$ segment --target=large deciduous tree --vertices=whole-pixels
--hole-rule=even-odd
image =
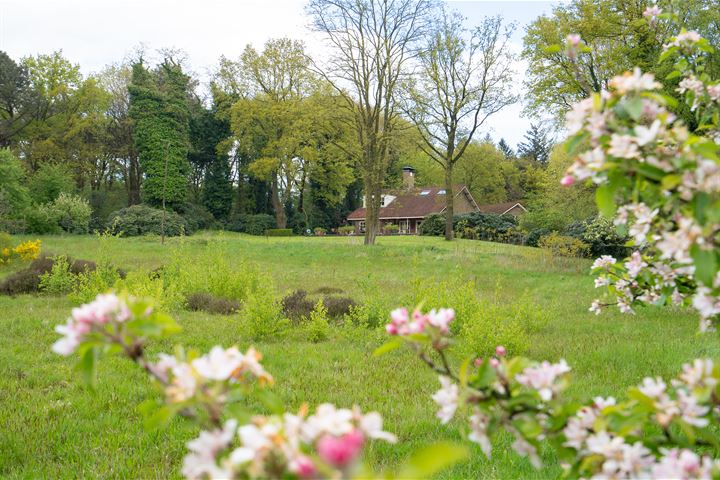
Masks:
[[[445,240],[453,240],[453,170],[462,157],[476,132],[489,117],[506,106],[517,101],[517,97],[510,90],[513,72],[511,66],[514,56],[509,52],[508,43],[514,27],[503,26],[502,17],[485,18],[480,26],[469,31],[464,28],[463,19],[458,13],[444,13],[432,32],[425,48],[419,56],[419,68],[408,89],[408,102],[404,109],[417,126],[422,138],[422,148],[444,171],[446,229]]]
[[[430,22],[434,3],[430,0],[310,0],[307,7],[314,29],[324,35],[331,49],[331,54],[321,69],[324,76],[344,98],[352,116],[359,149],[357,160],[363,178],[366,212],[365,244],[374,244],[379,225],[382,189],[388,166],[390,145],[398,116],[397,94],[399,85],[408,62],[415,56]]]
[[[35,95],[30,83],[26,65],[18,64],[4,52],[0,51],[0,147],[9,147],[11,143],[31,121],[37,104]]]

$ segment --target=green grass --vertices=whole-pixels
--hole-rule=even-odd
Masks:
[[[262,238],[223,234],[221,247],[229,261],[249,259],[271,275],[280,294],[299,287],[310,291],[323,286],[339,287],[355,298],[373,294],[390,310],[405,298],[416,280],[436,285],[449,278],[474,281],[479,294],[507,302],[531,300],[550,313],[551,321],[532,335],[528,356],[538,359],[566,359],[573,368],[574,381],[568,395],[583,399],[596,395],[621,395],[627,386],[637,383],[646,375],[673,376],[683,363],[697,356],[718,356],[720,349],[715,336],[697,336],[697,320],[690,311],[649,308],[627,317],[612,312],[596,317],[586,311],[595,294],[586,260],[551,259],[536,249],[464,240],[448,243],[436,238],[382,237],[374,248],[364,248],[358,238]],[[52,354],[49,347],[57,337],[52,328],[66,318],[72,305],[66,298],[23,296],[16,298],[0,297],[0,475],[4,478],[112,477],[131,478],[177,478],[185,444],[198,430],[182,419],[175,420],[165,432],[145,433],[136,405],[157,393],[140,372],[123,359],[111,358],[101,363],[99,388],[94,393],[83,387],[72,370],[73,361]],[[365,410],[378,410],[385,418],[386,428],[400,436],[399,445],[373,445],[368,459],[378,468],[394,468],[417,447],[444,439],[462,439],[459,424],[439,425],[430,396],[438,387],[437,379],[407,352],[395,352],[376,359],[370,354],[385,338],[378,331],[337,329],[328,341],[317,344],[296,340],[296,336],[255,345],[265,354],[264,365],[277,379],[275,390],[290,408],[328,401],[344,406],[358,404]],[[211,234],[171,240],[163,248],[155,238],[120,239],[102,243],[93,237],[43,237],[43,250],[91,259],[108,258],[123,269],[155,268],[170,260],[172,245],[186,241],[189,263],[212,247]],[[558,476],[559,469],[546,454],[547,469],[537,472],[510,451],[508,438],[500,438],[492,460],[488,462],[473,445],[471,460],[443,473],[443,478],[545,478]],[[247,346],[251,343],[240,337],[240,316],[215,316],[181,311],[174,314],[184,330],[174,341],[206,350],[215,344]],[[168,350],[173,345],[167,341],[151,351]]]

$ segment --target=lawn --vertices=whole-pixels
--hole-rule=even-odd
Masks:
[[[586,311],[594,295],[588,260],[552,259],[538,249],[464,240],[447,243],[437,238],[381,237],[376,247],[364,248],[358,238],[264,238],[227,234],[201,234],[185,239],[171,239],[163,247],[156,238],[119,239],[103,243],[91,236],[42,237],[44,251],[91,259],[108,258],[126,270],[156,268],[168,261],[177,243],[186,242],[187,263],[211,248],[221,248],[228,261],[251,261],[272,277],[279,296],[298,287],[309,291],[326,286],[342,288],[350,297],[362,299],[371,294],[388,309],[396,307],[418,283],[431,287],[445,281],[473,281],[477,294],[503,302],[530,302],[547,313],[551,321],[531,333],[527,356],[538,359],[566,359],[573,368],[574,383],[568,394],[582,399],[595,395],[621,395],[625,387],[639,382],[645,374],[672,376],[684,362],[698,356],[718,357],[720,347],[714,335],[697,336],[697,321],[693,313],[670,309],[647,308],[627,317],[612,311],[597,317]],[[177,418],[165,432],[145,433],[136,405],[158,393],[132,365],[121,359],[109,359],[101,365],[99,387],[93,393],[81,385],[72,369],[74,359],[55,356],[49,349],[56,336],[52,328],[66,318],[73,303],[64,297],[26,296],[0,298],[0,372],[0,474],[3,478],[80,477],[165,478],[178,476],[185,442],[198,434],[190,423]],[[461,439],[459,424],[439,425],[430,396],[438,387],[437,379],[406,352],[396,352],[374,359],[371,352],[385,340],[380,330],[337,328],[327,341],[311,344],[294,335],[254,344],[265,354],[264,365],[277,378],[275,390],[290,408],[327,401],[381,412],[389,429],[401,438],[398,446],[376,445],[368,453],[375,467],[393,469],[415,448],[443,439]],[[501,437],[492,460],[485,460],[478,448],[473,448],[471,460],[441,474],[445,478],[545,478],[558,476],[559,469],[547,455],[547,469],[537,472],[510,451],[508,440]],[[240,334],[241,315],[223,316],[182,311],[172,312],[184,330],[174,341],[206,350],[215,344],[247,346],[251,343]],[[157,351],[173,348],[168,341],[151,349]]]

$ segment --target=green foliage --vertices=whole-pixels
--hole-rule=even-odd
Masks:
[[[547,129],[543,128],[541,124],[537,124],[531,123],[530,129],[524,135],[525,141],[518,144],[518,157],[528,159],[541,165],[547,165],[549,158],[552,148],[552,141],[549,137],[549,133]]]
[[[73,291],[77,283],[77,276],[71,270],[71,265],[66,256],[61,255],[54,257],[51,271],[40,276],[40,290],[44,293],[51,295],[64,295]]]
[[[63,165],[49,164],[44,164],[30,178],[28,183],[33,201],[37,204],[49,203],[54,201],[63,193],[69,194],[74,192],[75,188],[75,183],[70,172]]]
[[[65,193],[60,193],[58,197],[52,202],[48,206],[52,212],[52,216],[57,217],[57,222],[60,228],[67,233],[80,234],[85,234],[89,232],[89,228],[91,213],[91,208],[87,200],[79,196]]]
[[[72,287],[72,291],[68,293],[68,297],[73,303],[80,304],[87,303],[93,300],[97,295],[108,291],[120,284],[121,275],[117,268],[105,262],[99,262],[95,270],[79,273]]]
[[[263,287],[256,290],[249,295],[241,313],[241,330],[244,336],[254,340],[272,339],[283,335],[289,327],[289,321],[283,316],[281,303],[276,300],[271,285],[263,285]]]
[[[630,248],[625,246],[629,238],[618,233],[617,229],[611,220],[602,216],[597,216],[582,222],[576,222],[572,224],[565,230],[564,234],[578,238],[590,246],[591,256],[598,257],[602,255],[610,255],[617,258],[623,258],[630,253]]]
[[[176,208],[176,212],[183,218],[187,225],[187,233],[192,233],[201,230],[210,230],[218,227],[218,223],[211,212],[204,207],[203,206],[188,202],[181,205]]]
[[[591,250],[590,245],[576,238],[561,235],[554,231],[548,235],[541,237],[538,243],[538,247],[550,251],[553,256],[558,257],[586,257],[590,256]]]
[[[54,209],[52,209],[50,204],[45,204],[25,210],[24,214],[25,230],[27,233],[42,234],[55,234],[60,233],[61,230],[58,221],[59,220]]]
[[[386,224],[382,226],[383,233],[390,234],[394,234],[398,233],[399,229],[399,225],[393,224]]]
[[[266,236],[273,237],[281,237],[292,236],[293,234],[293,230],[291,229],[268,229],[264,232]]]
[[[273,216],[266,214],[258,214],[254,215],[246,214],[237,214],[232,216],[226,227],[227,230],[255,235],[264,235],[266,231],[276,227],[276,222]]]
[[[328,318],[328,311],[322,300],[319,300],[310,315],[310,317],[304,327],[305,332],[309,341],[313,343],[317,343],[327,340],[330,334],[330,326]]]
[[[350,225],[345,225],[347,226],[339,226],[337,230],[339,235],[350,235],[354,233],[355,231],[355,227]]]
[[[0,212],[3,217],[7,215],[10,218],[17,217],[19,213],[24,211],[30,204],[31,198],[26,183],[25,172],[21,163],[9,150],[0,148],[0,193],[7,204],[5,211]]]
[[[418,231],[421,235],[430,236],[440,236],[444,234],[445,226],[445,216],[441,214],[431,214],[424,219],[418,226]]]
[[[169,207],[178,206],[185,201],[187,194],[189,166],[187,161],[189,142],[189,108],[187,102],[189,86],[189,77],[182,72],[181,66],[167,57],[155,72],[149,72],[141,62],[133,65],[132,81],[129,87],[130,97],[130,107],[129,114],[134,122],[133,137],[145,177],[142,193],[144,201],[154,206],[160,206],[164,200]]]
[[[189,229],[185,220],[176,213],[172,211],[168,210],[164,213],[161,209],[156,209],[146,205],[134,205],[114,212],[108,217],[107,227],[111,233],[123,236],[138,236],[151,234],[162,235],[163,217],[165,217],[164,222],[165,236],[178,236],[187,234]]]

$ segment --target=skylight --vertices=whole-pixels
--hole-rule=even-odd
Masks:
[[[425,190],[421,191],[420,195],[428,195],[430,192],[430,190]]]
[[[438,195],[444,195],[446,194],[446,190],[442,189],[438,191]]]

